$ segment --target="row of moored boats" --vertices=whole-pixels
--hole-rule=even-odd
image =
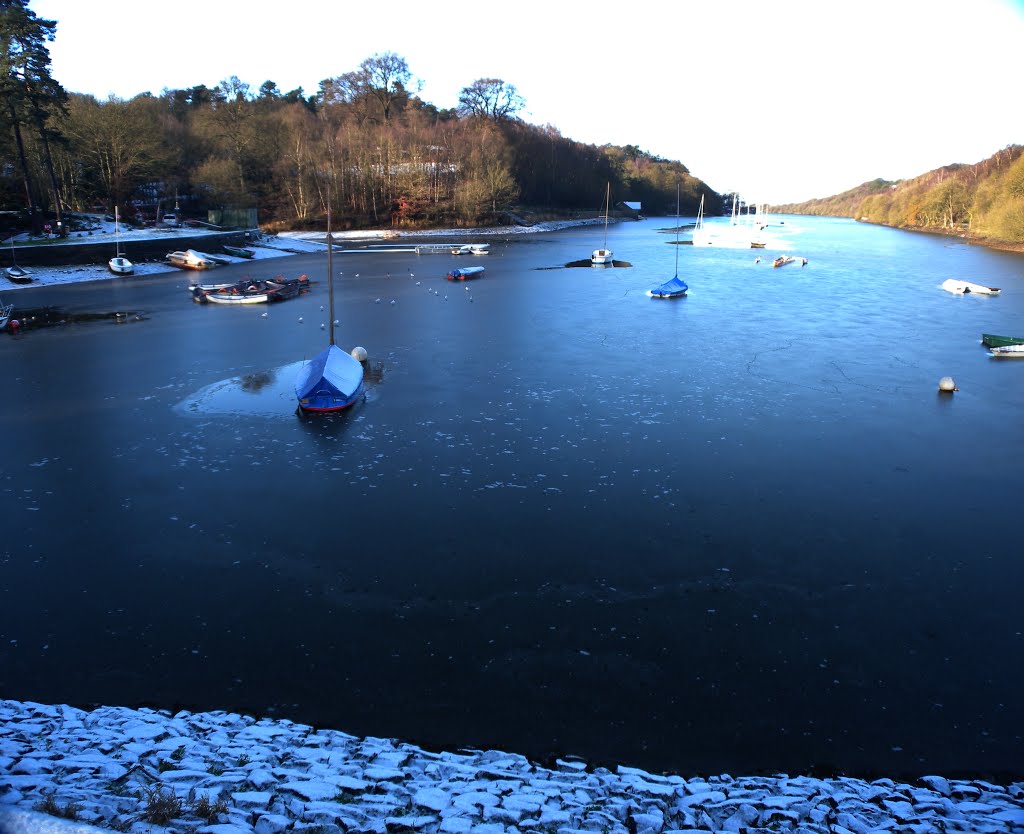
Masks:
[[[212,283],[198,283],[188,286],[195,303],[210,303],[239,305],[282,301],[294,297],[309,289],[310,282],[306,274],[294,278],[286,278],[279,276],[272,279],[255,279],[245,278],[236,282]]]

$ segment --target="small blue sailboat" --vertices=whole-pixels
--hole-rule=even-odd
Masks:
[[[329,296],[330,338],[328,347],[300,368],[295,381],[295,390],[299,409],[304,412],[334,412],[343,410],[354,404],[363,391],[364,370],[360,362],[335,344],[334,327],[333,263],[332,258],[333,241],[330,228],[330,209],[328,206],[327,223],[328,257],[328,288]]]
[[[648,296],[654,298],[675,298],[685,296],[688,290],[688,285],[678,277],[679,230],[680,223],[679,210],[680,201],[679,186],[677,182],[677,212],[676,217],[677,221],[675,247],[675,275],[669,280],[655,288],[647,291]]]

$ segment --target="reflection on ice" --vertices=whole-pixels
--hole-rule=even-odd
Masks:
[[[278,368],[235,377],[208,385],[177,405],[177,410],[196,416],[225,415],[293,418],[296,405],[293,381],[303,363],[301,360]]]

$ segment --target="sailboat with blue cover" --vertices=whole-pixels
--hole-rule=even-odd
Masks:
[[[295,391],[299,409],[304,412],[334,412],[343,410],[353,405],[364,390],[364,369],[360,362],[335,344],[334,323],[333,263],[332,259],[333,239],[331,233],[331,215],[328,207],[327,222],[328,262],[328,278],[330,333],[329,345],[315,357],[301,367],[295,380]]]
[[[675,298],[685,296],[688,290],[688,285],[678,277],[679,232],[680,222],[679,208],[680,202],[679,186],[677,183],[677,201],[675,253],[675,274],[672,279],[648,291],[647,296],[654,298]]]

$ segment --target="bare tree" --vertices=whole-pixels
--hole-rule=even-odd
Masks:
[[[459,110],[463,115],[478,116],[499,120],[514,118],[525,105],[525,101],[519,94],[515,86],[494,78],[483,78],[475,81],[459,93]]]

